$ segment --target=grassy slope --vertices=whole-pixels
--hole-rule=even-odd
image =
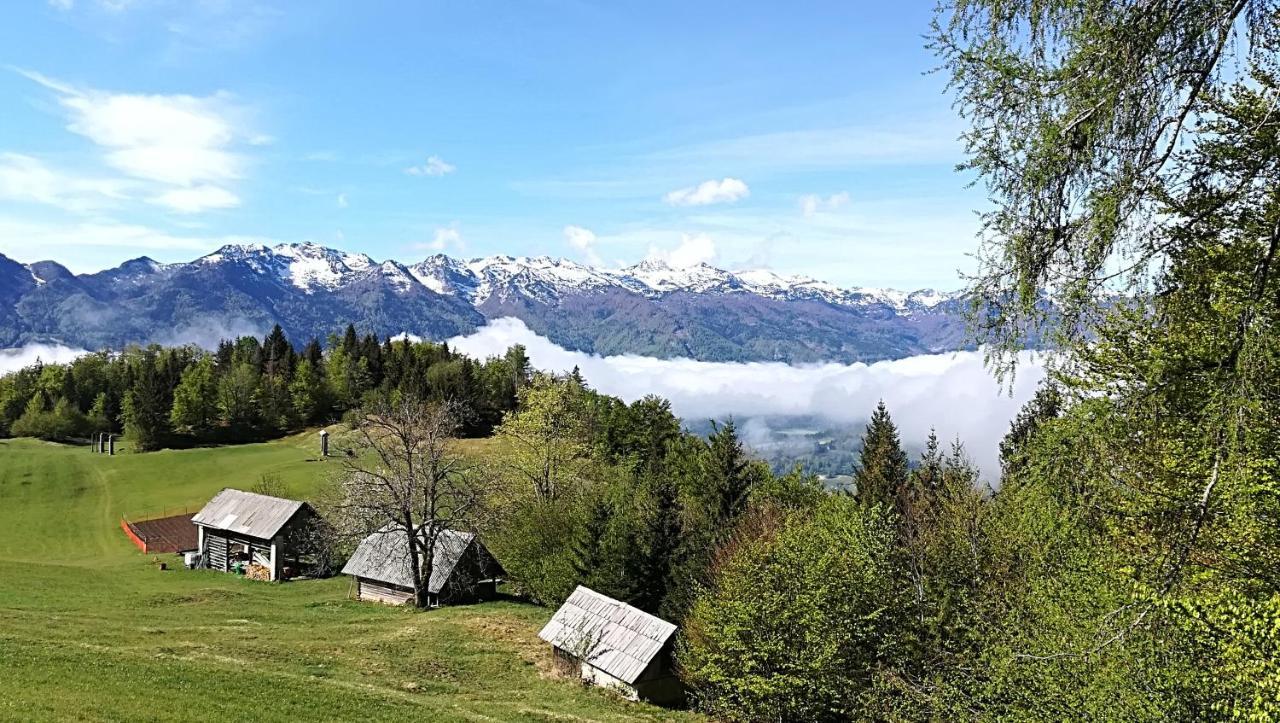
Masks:
[[[291,493],[306,497],[330,464],[308,460],[316,446],[312,434],[266,444],[109,457],[91,455],[88,450],[26,440],[0,441],[0,719],[261,720],[356,718],[433,720],[583,720],[624,721],[690,719],[694,717],[625,702],[551,674],[551,656],[535,635],[549,611],[507,601],[421,612],[350,602],[347,578],[271,585],[206,571],[158,570],[118,530],[120,515],[202,502],[223,486],[250,486],[266,471],[280,476]]]

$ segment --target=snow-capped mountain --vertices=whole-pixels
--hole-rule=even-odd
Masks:
[[[294,339],[322,338],[351,322],[384,336],[404,332],[437,339],[468,332],[497,317],[515,316],[562,346],[605,354],[632,353],[717,360],[866,361],[963,347],[960,301],[955,293],[839,287],[810,277],[781,275],[769,270],[729,271],[704,264],[679,269],[655,259],[619,269],[596,268],[562,258],[496,256],[463,260],[438,254],[411,265],[306,243],[267,245],[250,243],[228,245],[188,263],[162,264],[143,257],[95,274],[77,275],[51,261],[22,265],[0,256],[0,347],[40,340],[94,347],[182,339],[185,330],[263,331],[278,322]]]
[[[492,295],[507,290],[548,302],[563,295],[618,288],[655,298],[672,293],[746,293],[779,300],[819,300],[838,305],[857,306],[884,304],[904,312],[927,309],[958,297],[956,293],[942,293],[929,289],[907,293],[884,289],[844,289],[805,276],[782,276],[768,270],[730,272],[705,264],[675,269],[662,260],[647,260],[619,270],[598,269],[564,259],[497,256],[462,261],[443,255],[435,255],[409,268],[420,282],[439,293],[462,296],[478,306]]]
[[[274,274],[308,294],[320,289],[334,289],[347,283],[357,275],[367,272],[376,263],[366,254],[351,254],[309,243],[282,244],[272,248],[262,244],[238,244],[226,245],[213,253],[196,260],[197,264],[215,265],[220,264],[242,264],[260,274]]]

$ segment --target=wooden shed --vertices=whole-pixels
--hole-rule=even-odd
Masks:
[[[430,605],[457,604],[492,598],[496,593],[496,585],[506,573],[474,534],[452,530],[442,530],[436,537],[431,575],[428,586]],[[357,599],[398,605],[412,602],[413,580],[407,532],[399,526],[388,525],[369,535],[362,541],[341,572],[355,578]]]
[[[664,704],[679,702],[684,696],[683,686],[673,670],[671,657],[677,626],[624,603],[579,585],[538,635],[541,639],[551,644],[558,657],[579,668],[582,679],[599,686],[614,689],[629,699]]]
[[[305,502],[281,498],[228,488],[221,491],[190,520],[196,525],[200,567],[227,572],[239,569],[247,574],[260,575],[272,581],[285,579],[286,569],[297,570],[299,561],[301,540],[306,538],[306,528],[315,516],[314,510]]]

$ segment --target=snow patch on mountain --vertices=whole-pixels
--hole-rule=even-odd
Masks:
[[[679,291],[697,293],[703,293],[715,290],[727,290],[735,285],[734,275],[704,263],[686,267],[674,267],[663,260],[649,259],[617,272],[621,277],[638,282],[645,289],[654,294],[661,294]]]

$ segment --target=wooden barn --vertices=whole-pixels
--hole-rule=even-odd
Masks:
[[[433,558],[433,567],[428,587],[430,605],[455,604],[491,599],[496,593],[496,585],[506,573],[474,534],[452,530],[444,530],[437,536]],[[388,525],[366,537],[360,544],[341,572],[355,578],[357,599],[399,605],[412,602],[413,584],[407,535],[401,527]]]
[[[284,579],[299,568],[299,560],[309,524],[315,516],[314,510],[305,502],[227,488],[221,491],[190,520],[196,525],[200,567],[226,572],[239,571],[250,576],[275,581]]]
[[[578,667],[582,678],[595,685],[613,689],[632,700],[644,700],[659,704],[677,703],[684,698],[684,690],[672,666],[672,652],[677,626],[631,606],[579,585],[538,635],[552,645],[556,655],[567,663]]]

